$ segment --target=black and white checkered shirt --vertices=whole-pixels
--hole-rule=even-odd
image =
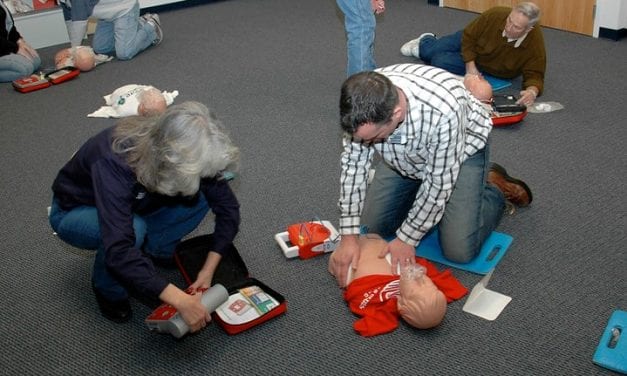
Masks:
[[[430,229],[439,222],[456,181],[462,162],[485,146],[492,127],[491,117],[484,107],[466,90],[459,78],[441,69],[429,66],[413,64],[399,64],[375,70],[390,79],[407,97],[407,111],[405,119],[385,141],[371,144],[356,142],[347,133],[343,139],[344,150],[341,157],[341,191],[338,205],[341,211],[340,234],[358,234],[361,214],[366,193],[368,172],[375,152],[379,152],[383,159],[403,176],[422,181],[408,216],[395,234],[400,240],[415,246]]]

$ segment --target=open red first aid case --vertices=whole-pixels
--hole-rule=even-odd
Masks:
[[[54,84],[59,84],[74,78],[80,74],[80,69],[71,66],[67,66],[45,74],[35,74],[15,80],[12,84],[15,89],[20,92],[25,93],[46,88]]]
[[[228,299],[216,309],[212,315],[215,322],[231,335],[240,333],[285,313],[287,309],[287,302],[283,296],[259,280],[250,277],[247,267],[236,248],[232,245],[230,250],[223,256],[213,277],[212,285],[220,284],[228,290]],[[211,234],[198,236],[181,242],[177,247],[175,253],[175,261],[187,284],[193,284],[207,257],[208,252],[212,248],[213,238]]]
[[[526,106],[515,103],[518,99],[512,95],[494,95],[492,103],[492,111],[491,116],[494,127],[501,127],[517,123],[523,120],[527,114],[527,110]]]

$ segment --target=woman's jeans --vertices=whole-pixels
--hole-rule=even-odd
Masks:
[[[12,53],[0,57],[0,82],[10,82],[23,77],[33,74],[41,66],[41,60],[38,54],[34,59],[31,60],[22,55],[16,53]]]
[[[65,211],[59,207],[57,200],[53,198],[49,220],[52,227],[60,239],[77,248],[96,250],[92,280],[94,288],[106,298],[113,301],[126,299],[129,293],[116,278],[110,273],[105,264],[105,249],[100,235],[100,231],[97,208],[89,206],[81,206]],[[136,242],[134,246],[154,258],[171,258],[179,241],[186,235],[193,231],[203,220],[209,210],[208,202],[201,194],[196,206],[167,206],[145,216],[134,215],[133,224]]]
[[[419,46],[419,58],[427,64],[444,69],[454,74],[461,75],[465,75],[466,69],[461,53],[462,31],[457,32],[440,38],[439,39],[433,36],[426,36],[421,39]]]
[[[438,225],[440,244],[445,257],[453,262],[467,263],[477,255],[483,242],[497,226],[504,212],[505,200],[500,190],[487,182],[489,156],[488,145],[487,147],[468,158],[462,165],[455,186],[445,208],[444,214]],[[403,177],[382,161],[377,165],[375,176],[368,189],[361,219],[362,226],[365,232],[376,233],[385,238],[393,237],[405,219],[414,202],[421,181]]]
[[[336,3],[343,13],[345,18],[345,28],[347,40],[347,76],[364,71],[370,71],[376,68],[374,57],[374,46],[376,23],[376,19],[372,9],[371,0],[336,0]]]
[[[94,52],[98,54],[105,54],[110,55],[115,52],[116,57],[121,60],[128,60],[132,58],[142,51],[150,47],[157,37],[155,28],[139,17],[140,10],[137,1],[134,6],[129,12],[124,15],[112,20],[98,20],[92,43]]]

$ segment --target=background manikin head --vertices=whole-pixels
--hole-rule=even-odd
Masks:
[[[95,54],[92,48],[88,47],[78,47],[74,52],[74,66],[83,72],[92,70],[96,66]]]
[[[464,85],[468,91],[480,101],[484,102],[492,100],[493,93],[492,88],[489,82],[479,75],[469,74],[464,77]]]
[[[59,69],[66,66],[73,66],[73,62],[72,53],[70,48],[66,48],[59,51],[55,54],[55,66],[58,70]]]
[[[151,87],[139,93],[139,105],[137,111],[139,116],[152,116],[161,114],[165,112],[167,108],[166,100],[163,94],[157,89],[153,87]]]
[[[400,282],[400,293],[397,299],[397,304],[400,315],[408,324],[418,329],[430,329],[440,324],[444,317],[447,309],[447,301],[445,296],[435,285],[429,277],[424,274],[424,268],[419,265],[406,267],[401,273]]]
[[[92,48],[85,46],[76,46],[78,47],[67,48],[60,51],[55,55],[55,67],[58,69],[68,66],[73,66],[84,72],[92,70],[96,64],[96,57]]]

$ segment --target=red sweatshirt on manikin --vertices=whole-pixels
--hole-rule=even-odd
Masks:
[[[344,294],[344,298],[347,302],[351,311],[361,317],[353,325],[355,330],[362,336],[373,336],[390,332],[398,327],[400,315],[397,308],[397,296],[399,292],[399,275],[370,275],[353,280],[348,286]],[[451,273],[449,269],[440,272],[432,263],[416,256],[416,262],[426,268],[426,273],[439,290],[443,292],[449,303],[466,295],[468,291]]]

